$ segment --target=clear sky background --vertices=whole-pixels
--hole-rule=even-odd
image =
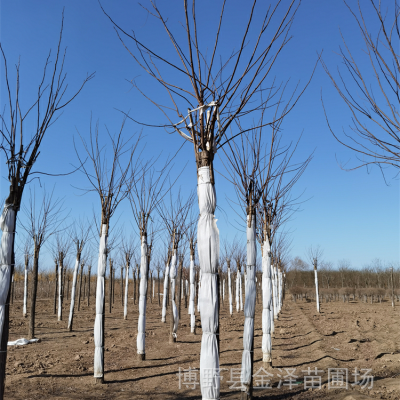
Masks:
[[[114,132],[119,129],[122,119],[119,109],[129,112],[132,117],[151,124],[162,124],[166,122],[162,115],[128,83],[134,78],[148,96],[165,96],[161,88],[146,76],[120,42],[111,23],[102,12],[96,0],[43,1],[39,2],[15,0],[11,2],[0,0],[0,39],[6,55],[10,72],[11,87],[14,88],[14,66],[20,57],[21,92],[22,106],[26,107],[34,101],[44,62],[50,48],[55,52],[59,33],[62,11],[65,6],[63,45],[68,47],[65,66],[69,93],[78,87],[87,74],[96,72],[96,76],[49,130],[42,146],[36,170],[54,173],[68,173],[77,162],[73,144],[74,136],[81,152],[77,131],[87,139],[91,116]],[[354,268],[360,268],[377,257],[387,262],[399,262],[399,186],[395,170],[386,169],[387,186],[378,168],[345,172],[339,167],[338,162],[356,165],[355,155],[338,143],[328,130],[321,102],[321,92],[324,98],[332,127],[338,133],[350,124],[350,114],[319,64],[311,83],[295,108],[286,118],[282,127],[285,142],[295,141],[303,134],[295,159],[302,162],[315,148],[314,158],[294,190],[295,194],[305,191],[304,198],[308,200],[285,228],[291,232],[292,244],[291,255],[304,257],[309,245],[320,245],[324,252],[324,259],[335,264],[341,259],[349,259]],[[298,81],[304,86],[310,76],[319,52],[323,51],[323,58],[333,72],[338,66],[344,71],[337,53],[341,44],[340,29],[357,59],[363,60],[363,42],[352,16],[341,1],[319,0],[303,0],[291,30],[293,38],[281,54],[271,74],[281,81],[289,79],[292,89]],[[102,1],[102,5],[121,27],[129,31],[134,30],[137,37],[157,52],[169,56],[172,49],[159,23],[134,1]],[[82,197],[76,187],[88,187],[85,176],[79,173],[63,178],[42,177],[41,182],[49,189],[56,183],[55,195],[65,198],[65,208],[71,209],[70,220],[86,215],[91,217],[93,208],[100,214],[100,200],[92,193]],[[249,10],[248,2],[234,0],[227,2],[224,31],[220,46],[222,59],[238,48]],[[245,241],[245,237],[232,222],[236,217],[226,199],[235,197],[232,185],[217,175],[216,187],[218,208],[216,212],[221,240],[230,240],[237,234]],[[184,140],[176,134],[169,135],[162,129],[144,127],[146,145],[143,157],[150,157],[163,151],[162,159],[176,152]],[[211,49],[221,1],[199,1],[200,36],[203,47]],[[174,174],[185,167],[178,183],[186,193],[196,189],[196,173],[192,146],[187,142],[175,162]],[[170,0],[157,2],[177,37],[185,45],[185,34],[179,22],[184,22],[183,1]],[[114,221],[123,221],[127,233],[134,223],[128,202],[119,208]],[[1,199],[8,194],[7,170],[1,154]],[[1,106],[7,102],[3,63],[1,63]],[[127,136],[140,131],[142,127],[129,121],[124,129]],[[53,266],[46,248],[42,256],[42,267]],[[376,21],[367,6],[366,17],[376,31]],[[217,158],[216,169],[223,169]],[[348,0],[351,6],[356,7],[356,1]],[[387,6],[392,7],[392,1],[385,1]],[[29,197],[26,189],[24,201]],[[265,9],[263,1],[259,10]],[[270,133],[266,130],[266,142]]]

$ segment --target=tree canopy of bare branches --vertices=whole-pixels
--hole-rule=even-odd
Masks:
[[[398,1],[383,2],[374,0],[364,1],[357,0],[358,7],[353,9],[345,2],[364,43],[364,59],[355,55],[355,49],[351,49],[343,35],[343,48],[340,48],[340,57],[344,65],[346,74],[338,69],[338,78],[335,78],[332,72],[322,59],[322,64],[333,85],[349,110],[351,115],[351,123],[348,131],[344,130],[342,136],[335,132],[328,119],[332,118],[332,113],[326,109],[323,101],[325,115],[330,131],[339,142],[356,153],[358,165],[349,169],[356,169],[364,166],[377,165],[382,169],[386,164],[400,169],[400,160],[399,156],[400,144],[399,96],[400,82],[399,78],[400,68],[400,62],[398,50],[400,35],[399,23],[400,9]],[[371,12],[373,16],[373,20],[366,16]],[[387,9],[385,4],[391,4]]]

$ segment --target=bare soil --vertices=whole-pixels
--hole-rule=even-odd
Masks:
[[[53,314],[53,300],[45,298],[38,301],[36,321],[36,336],[41,342],[24,346],[8,348],[6,388],[5,399],[200,399],[199,372],[193,371],[192,382],[187,382],[188,376],[181,375],[181,390],[179,386],[179,370],[198,369],[201,338],[200,317],[196,315],[197,335],[190,334],[190,319],[183,300],[177,342],[173,344],[168,343],[169,328],[168,309],[166,323],[161,323],[161,310],[156,299],[147,303],[146,340],[146,361],[137,361],[136,342],[138,307],[129,296],[128,320],[123,320],[123,310],[120,297],[116,295],[112,313],[107,310],[105,324],[105,384],[95,384],[93,376],[93,354],[94,296],[89,307],[84,303],[75,315],[73,332],[67,332],[69,301],[65,301],[62,322]],[[262,362],[261,297],[256,309],[254,355],[254,374],[264,367],[259,376],[270,373],[270,388],[254,389],[254,397],[269,399],[400,399],[400,305],[392,308],[390,302],[368,304],[360,302],[337,302],[321,303],[321,314],[316,313],[315,302],[302,301],[294,302],[287,296],[279,320],[275,322],[275,336],[273,340],[273,367],[265,368]],[[237,384],[242,354],[243,312],[235,312],[230,318],[228,303],[221,304],[220,329],[221,399],[240,399],[240,390],[230,387]],[[28,320],[22,317],[22,301],[15,301],[11,306],[10,340],[27,337]],[[328,387],[328,368],[348,369],[348,388],[334,389]],[[359,385],[354,385],[354,368],[373,370],[368,374],[374,376],[373,388],[361,389]],[[304,389],[304,375],[308,375],[307,368],[320,370],[322,389]],[[296,376],[290,390],[286,376],[289,372]]]

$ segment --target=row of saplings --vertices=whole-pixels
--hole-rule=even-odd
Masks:
[[[345,287],[341,288],[323,288],[319,290],[319,301],[321,302],[341,301],[345,302],[356,301],[367,302],[371,303],[390,301],[394,304],[396,302],[400,302],[400,289],[394,289],[392,294],[392,289],[376,288],[362,288]],[[290,291],[293,301],[301,300],[306,301],[315,301],[316,295],[315,288],[295,286],[290,289]]]

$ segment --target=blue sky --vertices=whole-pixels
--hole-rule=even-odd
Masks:
[[[162,116],[127,82],[133,78],[149,96],[165,96],[160,87],[148,79],[119,41],[111,23],[102,12],[96,0],[44,1],[39,2],[19,1],[0,1],[0,39],[6,54],[10,71],[20,56],[21,94],[25,106],[33,102],[44,62],[50,48],[55,51],[59,32],[62,10],[65,5],[63,45],[68,47],[65,67],[70,93],[79,86],[88,73],[96,72],[96,76],[49,130],[42,147],[36,170],[55,173],[69,172],[77,162],[72,137],[77,138],[77,131],[86,138],[91,116],[112,131],[118,130],[123,116],[115,109],[122,109],[142,121],[158,124],[166,123]],[[393,169],[385,171],[390,186],[386,185],[378,168],[362,169],[351,172],[341,170],[337,161],[352,165],[356,162],[354,154],[339,144],[329,132],[320,100],[322,91],[333,129],[339,132],[350,123],[350,115],[319,64],[311,83],[297,105],[283,122],[283,134],[285,142],[296,141],[303,134],[295,160],[302,161],[315,149],[314,158],[294,190],[295,194],[305,191],[303,208],[285,227],[292,232],[292,255],[304,256],[308,246],[319,244],[324,251],[324,259],[334,263],[343,258],[349,259],[354,267],[361,267],[376,257],[388,262],[399,260],[399,184]],[[307,1],[301,4],[291,30],[293,38],[282,53],[272,73],[279,80],[291,79],[292,88],[299,80],[301,86],[307,82],[317,58],[317,53],[323,51],[324,60],[332,71],[341,63],[337,53],[341,44],[340,29],[357,58],[363,59],[361,38],[351,15],[341,1]],[[171,50],[160,26],[138,3],[124,0],[116,2],[102,1],[103,6],[124,29],[135,30],[136,36],[157,51],[168,56]],[[65,197],[65,206],[71,209],[71,218],[92,214],[92,208],[99,211],[99,199],[94,195],[77,196],[81,193],[72,187],[87,187],[87,183],[82,173],[62,178],[41,178],[47,189],[56,184],[56,196]],[[228,2],[224,35],[221,44],[222,58],[239,46],[240,30],[244,23],[243,18],[248,12],[247,2],[235,0]],[[163,151],[162,158],[175,152],[183,141],[177,134],[169,135],[161,129],[143,128],[146,145],[143,156],[150,157]],[[217,175],[218,224],[221,240],[233,238],[236,233],[230,222],[235,217],[225,198],[235,196],[231,185]],[[183,148],[174,168],[175,173],[186,165],[178,183],[188,192],[196,188],[195,166],[192,147],[188,142]],[[183,21],[182,1],[158,2],[179,39],[185,44],[184,32],[177,22]],[[213,15],[200,28],[200,38],[210,49],[213,45],[213,34],[219,15]],[[127,202],[120,207],[115,220],[121,215],[128,232],[134,222]],[[5,197],[8,187],[3,157],[1,163],[1,198]],[[0,68],[1,78],[1,106],[7,101],[4,80],[3,63]],[[126,136],[140,131],[141,127],[129,121],[125,129]],[[201,1],[205,9],[198,11],[200,16],[221,2]],[[51,266],[51,260],[44,251],[42,267]],[[367,12],[367,20],[374,24],[372,16]],[[216,169],[222,168],[217,159]],[[352,0],[348,3],[353,6],[357,3]]]

